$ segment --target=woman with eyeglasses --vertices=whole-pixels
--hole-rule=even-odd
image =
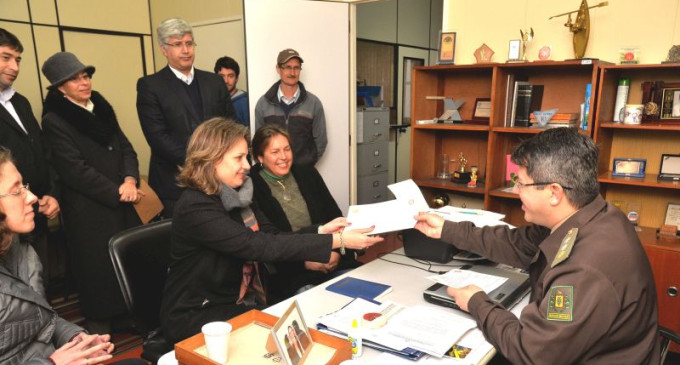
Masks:
[[[257,130],[253,138],[252,153],[257,163],[252,167],[250,176],[255,189],[254,196],[256,202],[268,219],[281,231],[290,232],[311,226],[317,226],[343,215],[320,174],[313,166],[294,164],[289,135],[285,129],[275,124],[268,124]],[[347,250],[341,253],[338,249],[331,254],[331,259],[327,262],[302,262],[280,263],[273,265],[277,274],[271,276],[272,292],[282,298],[290,297],[298,292],[331,279],[340,272],[359,267],[360,263],[355,260],[356,250]]]
[[[109,239],[117,232],[142,224],[133,206],[142,199],[144,193],[138,189],[139,175],[137,156],[132,146],[120,128],[113,108],[102,95],[92,89],[92,76],[95,70],[94,66],[85,66],[72,53],[60,52],[50,57],[42,66],[43,73],[50,82],[43,110],[43,128],[47,142],[53,154],[53,162],[62,184],[62,208],[73,272],[79,292],[79,301],[89,329],[95,332],[110,332],[112,320],[120,318],[126,311],[121,291],[114,272],[108,250]]]
[[[37,202],[37,198],[22,181],[22,177],[12,161],[10,151],[0,146],[0,325],[2,341],[0,341],[0,363],[12,365],[18,364],[93,365],[110,359],[113,348],[109,335],[87,334],[84,329],[61,318],[57,314],[46,300],[42,280],[42,265],[32,246],[19,240],[19,234],[29,233],[35,228],[33,204]],[[116,364],[146,364],[141,359],[121,361]]]

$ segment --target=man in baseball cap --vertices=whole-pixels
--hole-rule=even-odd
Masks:
[[[295,164],[300,165],[315,165],[324,153],[327,143],[325,116],[322,103],[316,96],[306,90],[304,86],[300,81],[303,59],[296,50],[290,48],[280,51],[277,58],[276,71],[281,78],[258,100],[255,109],[255,124],[256,130],[268,123],[276,123],[288,130]]]

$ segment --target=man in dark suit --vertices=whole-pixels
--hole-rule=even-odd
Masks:
[[[47,228],[47,218],[52,219],[60,213],[60,206],[54,197],[55,185],[51,179],[49,166],[46,160],[46,149],[43,141],[40,127],[32,111],[30,103],[25,97],[14,90],[12,86],[19,74],[21,57],[23,46],[16,36],[0,27],[0,145],[10,149],[15,160],[17,169],[23,177],[24,182],[29,184],[31,190],[39,199],[34,207],[35,213],[35,228],[32,232],[22,236],[21,240],[31,243],[40,257],[46,273],[48,269],[47,242],[46,238]]]
[[[168,65],[156,73],[139,79],[137,85],[137,109],[142,129],[151,149],[151,155],[149,171],[149,184],[156,192],[165,206],[163,217],[171,218],[175,203],[180,195],[181,191],[176,182],[177,169],[184,164],[187,143],[194,129],[205,120],[219,116],[235,119],[236,115],[223,81],[218,75],[193,68],[195,44],[191,26],[183,19],[173,18],[162,22],[157,29],[158,39],[161,51],[168,61]]]

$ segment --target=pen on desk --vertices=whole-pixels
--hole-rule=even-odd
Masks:
[[[472,211],[459,211],[458,213],[464,214],[477,215],[483,215],[483,213],[482,212]]]

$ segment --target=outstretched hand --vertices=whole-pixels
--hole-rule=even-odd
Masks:
[[[327,234],[338,233],[351,224],[347,220],[345,217],[338,217],[327,223],[319,227],[319,234]]]
[[[445,220],[436,214],[422,212],[414,217],[417,221],[414,228],[418,230],[427,236],[431,238],[437,239],[441,238],[441,234],[442,230]]]
[[[453,298],[460,309],[464,311],[469,312],[468,308],[468,304],[471,297],[478,292],[483,290],[477,286],[473,285],[469,285],[461,288],[447,287],[447,294]]]
[[[380,242],[384,240],[384,238],[380,236],[371,236],[365,235],[374,230],[375,226],[370,226],[372,227],[367,228],[345,231],[342,234],[343,240],[346,248],[361,250],[365,249],[371,246],[376,243]]]

